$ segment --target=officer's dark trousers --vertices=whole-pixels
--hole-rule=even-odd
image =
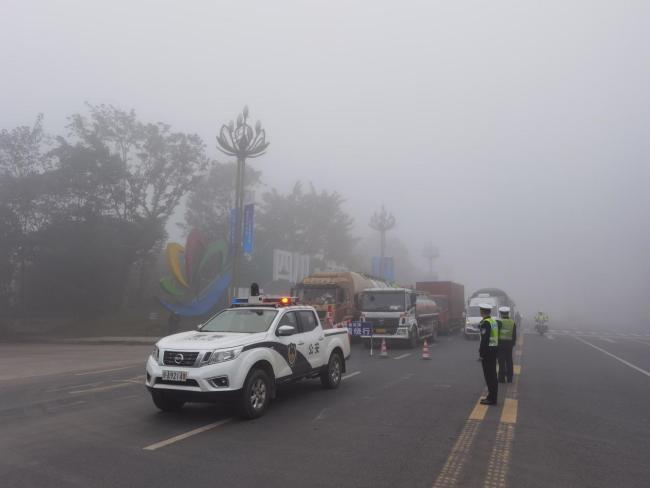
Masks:
[[[496,369],[497,365],[497,348],[493,347],[484,357],[482,361],[482,365],[486,384],[488,389],[488,393],[487,400],[495,402],[497,401],[498,386],[497,373]]]
[[[501,382],[505,381],[512,382],[513,378],[513,342],[506,340],[500,340],[498,347],[498,366],[499,364],[498,380]]]

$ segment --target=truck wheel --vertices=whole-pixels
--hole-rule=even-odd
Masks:
[[[434,323],[431,338],[431,342],[436,342],[438,338],[439,324],[440,323]]]
[[[271,383],[269,377],[266,372],[261,369],[254,369],[248,376],[243,387],[240,402],[240,411],[242,416],[247,419],[254,419],[263,415],[267,408],[270,400],[271,392]]]
[[[408,348],[413,349],[417,347],[417,344],[419,340],[417,329],[416,326],[409,331]]]
[[[344,367],[344,363],[340,354],[336,351],[331,354],[327,367],[322,370],[320,376],[322,386],[327,389],[337,389],[341,381],[342,373]]]
[[[168,395],[166,395],[164,391],[154,390],[151,393],[153,401],[156,407],[165,412],[177,412],[181,410],[185,402],[177,398],[174,398]]]

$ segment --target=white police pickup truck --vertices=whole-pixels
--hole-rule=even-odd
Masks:
[[[156,406],[164,411],[177,411],[187,402],[215,402],[232,398],[238,402],[242,415],[247,418],[257,418],[265,412],[271,399],[275,397],[277,384],[304,378],[320,378],[323,387],[333,389],[338,387],[346,367],[345,361],[350,355],[350,346],[346,329],[323,329],[313,307],[296,305],[296,299],[288,297],[277,298],[258,296],[245,299],[234,299],[232,307],[220,312],[193,331],[176,334],[159,339],[148,359],[146,367],[146,385]]]

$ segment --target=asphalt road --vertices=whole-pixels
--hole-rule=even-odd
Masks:
[[[515,382],[501,389],[498,407],[481,407],[476,404],[484,389],[476,344],[456,336],[442,339],[431,347],[431,361],[421,360],[419,351],[391,349],[389,358],[369,357],[367,351],[355,345],[346,377],[338,390],[324,391],[318,381],[303,381],[283,388],[267,415],[256,421],[240,421],[227,406],[189,405],[179,414],[166,414],[156,411],[143,385],[144,363],[150,348],[139,346],[1,345],[0,350],[0,483],[1,487],[173,487],[186,486],[253,487],[321,486],[326,487],[646,487],[650,476],[650,332],[633,334],[553,330],[547,337],[525,333],[514,362],[519,366]]]

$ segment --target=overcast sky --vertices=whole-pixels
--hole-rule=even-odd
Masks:
[[[383,203],[399,219],[395,233],[410,247],[415,263],[426,267],[419,255],[427,239],[440,247],[440,276],[460,281],[470,290],[482,286],[504,287],[529,314],[542,307],[554,317],[581,325],[615,317],[615,325],[650,320],[649,130],[650,124],[650,1],[507,1],[227,1],[62,1],[0,0],[0,128],[32,123],[37,113],[44,112],[47,130],[62,134],[66,116],[82,109],[85,101],[136,109],[143,120],[164,121],[179,130],[200,133],[215,156],[214,136],[220,124],[234,118],[245,103],[266,128],[271,144],[267,155],[254,162],[269,185],[287,191],[295,180],[313,181],[319,188],[335,189],[347,197],[347,210],[357,219],[359,234],[366,234],[369,215]]]

